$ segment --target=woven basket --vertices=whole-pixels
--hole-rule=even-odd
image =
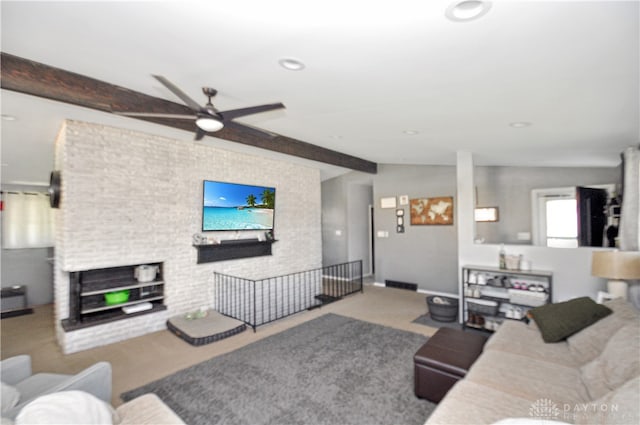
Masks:
[[[492,316],[496,316],[498,312],[499,306],[497,302],[485,300],[467,300],[467,308],[469,312],[485,315]]]
[[[448,304],[443,304],[435,303],[433,300],[436,296],[428,296],[426,300],[430,317],[434,320],[442,322],[451,322],[455,321],[458,315],[458,300],[454,298],[444,297],[440,296],[436,297],[444,300],[448,302]]]

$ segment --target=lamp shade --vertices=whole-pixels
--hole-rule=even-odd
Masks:
[[[609,279],[640,279],[640,252],[634,251],[597,251],[592,253],[592,268],[591,275]]]

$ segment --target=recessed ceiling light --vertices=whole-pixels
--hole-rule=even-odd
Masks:
[[[452,21],[461,22],[469,21],[477,19],[485,15],[490,10],[492,3],[487,1],[473,0],[458,0],[451,4],[445,11],[445,16]]]
[[[510,125],[508,126],[515,128],[521,128],[528,127],[532,125],[532,123],[528,122],[512,122],[508,124]]]
[[[419,134],[419,131],[415,130],[404,130],[403,133],[407,135],[415,135]]]
[[[18,119],[15,116],[6,114],[2,114],[1,116],[2,120],[7,121],[15,121]]]
[[[329,138],[336,139],[342,139],[342,136],[340,135],[330,135]]]
[[[283,58],[278,61],[279,64],[284,68],[288,70],[297,71],[304,69],[305,67],[304,63],[292,58]]]

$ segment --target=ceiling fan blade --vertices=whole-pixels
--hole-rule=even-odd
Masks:
[[[205,131],[200,128],[196,126],[196,132],[194,140],[198,141],[203,139],[206,134],[206,131]]]
[[[234,128],[245,133],[246,134],[250,134],[262,138],[273,139],[279,136],[279,134],[273,133],[266,130],[261,129],[236,122],[230,121],[225,123],[225,127]]]
[[[276,103],[274,104],[269,104],[258,106],[237,109],[218,112],[218,115],[222,117],[224,121],[230,120],[242,116],[244,116],[272,110],[285,108],[284,104],[280,103]]]
[[[192,115],[175,114],[159,113],[132,112],[112,112],[117,115],[136,117],[140,117],[159,118],[182,119],[188,119],[193,120],[197,118],[196,116]]]
[[[200,111],[201,107],[196,101],[191,98],[180,89],[163,76],[155,75],[151,75],[155,78],[160,82],[178,97],[188,106],[195,111]]]

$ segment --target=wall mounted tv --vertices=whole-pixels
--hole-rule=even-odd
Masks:
[[[202,231],[272,230],[274,223],[275,199],[275,188],[205,180],[203,186]]]

